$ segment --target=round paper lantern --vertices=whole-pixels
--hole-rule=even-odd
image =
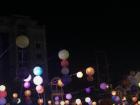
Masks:
[[[69,58],[69,53],[66,49],[62,49],[64,50],[59,51],[58,56],[61,60],[65,60]]]
[[[29,40],[27,36],[21,35],[19,36],[17,36],[16,41],[16,45],[21,48],[25,48],[29,46]]]
[[[0,91],[5,91],[6,90],[6,86],[2,85],[0,85]]]
[[[59,105],[59,101],[55,101],[55,105]]]
[[[66,99],[71,100],[72,98],[72,94],[68,93],[67,95],[66,93]]]
[[[40,85],[36,86],[36,89],[37,93],[41,94],[44,93],[44,87]]]
[[[120,97],[118,96],[116,96],[114,100],[115,102],[119,103],[120,101]]]
[[[63,80],[58,80],[57,84],[59,87],[63,87],[64,85],[62,81]]]
[[[43,78],[40,76],[35,76],[33,79],[33,83],[36,85],[41,85],[43,82]]]
[[[105,90],[107,89],[107,84],[104,82],[100,84],[100,89]]]
[[[64,101],[60,101],[60,105],[65,105],[65,102]]]
[[[24,94],[26,97],[30,97],[31,95],[31,91],[30,90],[26,90],[24,93]]]
[[[95,71],[93,67],[90,67],[86,68],[86,73],[88,76],[92,76],[95,72]]]
[[[41,98],[39,98],[37,102],[38,102],[39,105],[42,105],[43,103],[43,99]]]
[[[76,74],[77,78],[82,78],[83,77],[83,73],[81,71]]]
[[[38,75],[38,76],[42,75],[43,71],[41,67],[37,66],[35,67],[34,67],[33,71],[34,75]]]
[[[55,101],[59,101],[59,96],[57,96],[53,99],[55,99]]]
[[[61,62],[61,66],[64,67],[68,67],[69,66],[69,62],[66,60],[62,60]]]
[[[63,68],[62,68],[61,72],[64,76],[65,75],[69,74],[69,68],[65,67]]]
[[[17,98],[18,97],[18,93],[13,93],[12,97],[13,95],[13,98]]]
[[[86,97],[85,100],[86,103],[90,103],[91,102],[91,98],[90,97]]]
[[[24,82],[24,88],[29,88],[30,87],[30,83],[28,82]]]
[[[4,98],[7,97],[7,92],[5,91],[0,91],[0,98]]]
[[[48,100],[48,104],[51,105],[52,103],[52,101],[50,100]]]
[[[118,93],[114,90],[112,92],[113,97],[114,96]]]
[[[7,101],[5,98],[0,98],[0,105],[5,105]]]
[[[82,99],[76,99],[75,103],[78,105],[82,103],[81,100]]]
[[[96,105],[98,104],[94,101],[93,103],[92,101],[92,105]]]
[[[69,100],[65,100],[65,104],[68,105],[69,105]]]

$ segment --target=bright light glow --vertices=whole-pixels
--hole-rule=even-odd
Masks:
[[[82,103],[81,100],[82,99],[76,99],[75,103],[78,105],[80,105]]]
[[[55,101],[59,101],[59,96],[56,96],[55,99]]]
[[[55,101],[55,105],[59,105],[59,101]]]
[[[138,101],[138,105],[140,105],[140,101]]]
[[[49,100],[48,103],[49,105],[52,104],[51,100]]]
[[[68,93],[67,95],[66,93],[66,99],[70,100],[71,98],[72,100],[72,94]]]
[[[40,76],[41,74],[42,76],[43,71],[41,67],[37,66],[35,67],[34,67],[33,71],[34,75]]]
[[[57,83],[57,84],[59,87],[63,87],[64,85],[62,81],[62,80],[59,79]]]
[[[68,105],[69,105],[69,100],[65,100],[65,104]]]
[[[94,101],[93,103],[92,101],[92,105],[96,105],[98,104]]]
[[[90,67],[86,68],[86,73],[88,76],[92,76],[95,72],[95,71],[93,67]]]
[[[35,76],[33,79],[33,83],[36,85],[41,85],[43,82],[43,78],[40,76]]]
[[[76,74],[77,78],[82,78],[83,77],[83,73],[81,71]]]
[[[43,104],[43,99],[41,98],[38,99],[38,104],[41,105]]]
[[[91,98],[90,97],[86,97],[85,100],[86,103],[90,103],[91,102]]]
[[[58,56],[61,60],[65,60],[69,58],[69,53],[66,49],[62,49],[64,50],[59,51]]]
[[[37,85],[36,88],[37,93],[42,94],[44,91],[44,87],[40,85]]]
[[[114,96],[118,93],[117,92],[113,90],[112,93],[113,97]]]
[[[31,81],[32,77],[30,74],[25,80],[24,78],[24,82],[28,82]]]
[[[30,90],[26,90],[24,93],[25,96],[27,97],[31,96],[31,91]]]
[[[62,101],[61,100],[60,105],[65,105],[65,103],[66,102]]]
[[[133,102],[135,102],[139,99],[135,96],[133,96],[132,99]]]
[[[17,98],[18,96],[18,94],[17,93],[13,93],[13,98]]]
[[[6,90],[6,86],[2,85],[0,85],[0,91],[5,91]]]
[[[24,88],[29,88],[30,87],[30,83],[28,82],[24,82]]]

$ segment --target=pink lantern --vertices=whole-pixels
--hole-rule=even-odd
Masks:
[[[0,91],[0,98],[4,98],[7,97],[7,92],[5,91]]]
[[[30,83],[28,82],[24,82],[24,88],[29,88],[30,87]]]
[[[36,89],[37,93],[42,94],[44,91],[44,87],[40,85],[36,86]]]

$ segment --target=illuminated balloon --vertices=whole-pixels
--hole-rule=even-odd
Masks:
[[[66,60],[62,60],[61,62],[61,66],[64,67],[68,67],[69,66],[69,62]]]
[[[17,93],[13,93],[13,98],[17,98],[18,96],[18,94]]]
[[[95,71],[93,67],[90,67],[86,68],[86,73],[89,77],[90,76],[94,75]]]
[[[30,87],[30,83],[28,82],[24,82],[24,88],[29,88]]]
[[[69,74],[69,68],[65,67],[63,68],[62,68],[61,72],[64,76],[65,75]]]
[[[27,36],[21,35],[19,36],[17,36],[16,41],[16,45],[21,48],[25,48],[29,46],[29,40]]]
[[[31,81],[32,77],[30,74],[25,80],[24,78],[24,82],[28,82]]]
[[[37,66],[35,67],[34,67],[33,71],[34,75],[40,76],[41,74],[42,76],[43,71],[41,67]]]
[[[43,78],[40,76],[35,76],[33,79],[33,83],[36,85],[41,85],[43,82]]]
[[[64,85],[62,81],[62,80],[59,79],[57,83],[57,84],[59,87],[63,87]]]
[[[59,51],[58,56],[61,60],[65,60],[69,58],[69,53],[66,49],[62,49],[64,50]]]
[[[5,98],[0,98],[0,105],[5,105],[7,101]]]
[[[24,93],[24,94],[26,97],[30,97],[31,95],[31,91],[30,90],[26,90]]]
[[[36,90],[38,94],[40,94],[44,93],[44,87],[40,85],[38,85],[37,87],[36,85]]]
[[[67,95],[66,93],[66,99],[71,100],[72,98],[72,94],[68,93]]]
[[[0,91],[5,91],[6,90],[6,86],[2,85],[0,85]]]
[[[39,98],[37,102],[38,102],[39,105],[42,105],[43,103],[43,99],[41,98]]]
[[[77,78],[82,78],[83,77],[83,73],[81,71],[76,74]]]

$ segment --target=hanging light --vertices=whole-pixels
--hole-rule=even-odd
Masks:
[[[86,68],[86,74],[89,76],[93,76],[95,72],[94,68],[93,67],[90,67]]]
[[[0,85],[0,91],[5,91],[6,90],[6,86],[4,85]]]
[[[63,87],[64,85],[61,79],[59,79],[57,83],[57,84],[59,87]]]
[[[41,85],[43,82],[43,78],[40,76],[35,76],[33,79],[33,83],[36,85]]]
[[[12,97],[13,95],[13,98],[17,98],[18,97],[18,93],[13,93]]]
[[[80,70],[79,73],[78,71],[76,75],[77,77],[78,78],[82,78],[83,76],[83,74]]]
[[[75,103],[78,105],[80,105],[82,103],[81,100],[82,99],[76,99]]]
[[[37,67],[34,67],[33,71],[34,75],[37,75],[38,76],[42,75],[43,71],[43,69],[39,66],[35,66]]]

